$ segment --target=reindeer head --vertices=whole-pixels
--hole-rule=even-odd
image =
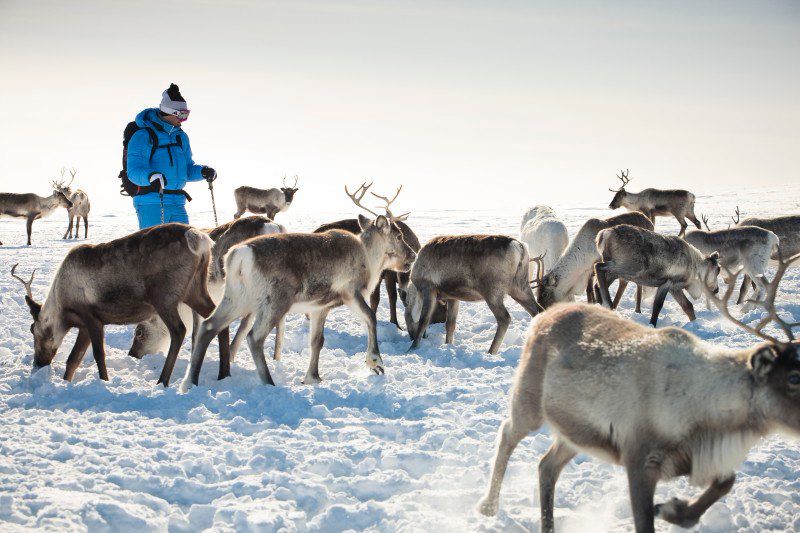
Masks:
[[[616,193],[608,207],[611,209],[616,209],[622,206],[627,194],[625,187],[630,181],[628,177],[629,170],[627,168],[625,171],[621,171],[621,175],[619,174],[616,176],[622,181],[622,186],[618,189],[609,189],[609,191]]]
[[[719,262],[719,252],[714,252],[704,258],[697,267],[696,274],[686,288],[687,292],[695,299],[700,298],[706,289],[715,295],[719,292],[718,280],[721,269]]]
[[[134,338],[130,349],[128,355],[137,359],[141,359],[144,355],[162,353],[166,353],[169,345],[169,333],[163,321],[156,314],[147,320],[136,325],[134,332]]]
[[[294,184],[290,187],[286,187],[286,176],[283,177],[283,186],[280,190],[284,193],[285,202],[288,207],[292,203],[294,195],[299,189],[296,186],[298,181],[298,177],[296,174],[294,177]]]
[[[800,253],[785,260],[779,247],[778,254],[779,262],[773,281],[768,284],[764,300],[752,302],[766,309],[766,315],[753,327],[733,317],[729,309],[729,304],[739,273],[726,273],[731,282],[721,299],[711,294],[709,290],[705,288],[706,295],[727,319],[742,329],[766,341],[752,350],[748,355],[748,367],[754,383],[754,396],[767,423],[787,429],[800,435],[800,352],[798,342],[793,335],[793,328],[800,326],[800,322],[789,323],[780,316],[775,307],[775,300],[779,284],[788,267],[800,258]],[[775,324],[783,333],[787,340],[782,340],[777,337],[764,333],[763,329],[770,323]]]
[[[65,209],[70,209],[74,206],[69,198],[72,194],[71,185],[77,172],[75,168],[70,169],[71,180],[65,184],[66,179],[65,176],[67,169],[62,167],[60,174],[60,179],[50,181],[52,186],[52,187],[60,206],[67,208]]]
[[[34,368],[38,369],[51,363],[66,333],[66,328],[42,312],[42,305],[34,300],[31,287],[35,272],[33,271],[27,282],[15,274],[18,264],[14,264],[11,270],[11,276],[21,282],[25,288],[26,292],[25,300],[33,317],[33,321],[30,330],[34,338]]]
[[[417,255],[404,240],[402,231],[396,223],[407,218],[408,213],[395,217],[388,208],[397,198],[403,186],[399,187],[394,197],[390,200],[384,196],[372,193],[375,197],[384,200],[385,215],[379,214],[364,206],[361,201],[372,184],[363,183],[354,193],[350,193],[345,185],[345,192],[356,205],[375,216],[376,218],[372,220],[362,215],[358,216],[359,224],[362,230],[361,239],[366,243],[375,243],[377,239],[381,244],[381,249],[385,250],[383,262],[385,269],[394,270],[400,272],[408,272]]]

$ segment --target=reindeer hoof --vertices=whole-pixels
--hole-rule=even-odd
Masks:
[[[674,498],[663,504],[659,504],[654,506],[655,516],[675,525],[688,529],[694,526],[698,523],[698,518],[689,514],[689,506],[687,501],[679,498]]]
[[[302,381],[303,384],[308,385],[312,385],[320,383],[322,380],[317,372],[314,374],[307,374]]]
[[[371,369],[373,373],[374,373],[377,375],[384,375],[385,373],[385,371],[383,367],[379,365],[377,365]]]
[[[496,515],[498,510],[498,503],[494,501],[487,499],[483,499],[479,504],[477,510],[483,515],[488,517],[492,517]]]

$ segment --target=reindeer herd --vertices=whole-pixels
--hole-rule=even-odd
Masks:
[[[101,380],[107,380],[103,331],[106,324],[137,324],[129,355],[137,358],[163,350],[168,355],[158,382],[168,387],[183,339],[191,331],[191,360],[180,388],[197,386],[203,361],[213,337],[219,338],[219,380],[229,376],[234,359],[245,338],[261,382],[274,385],[263,350],[267,335],[276,330],[273,359],[280,358],[287,313],[304,313],[310,321],[310,364],[302,383],[317,384],[326,317],[332,309],[345,305],[367,328],[366,366],[377,375],[386,372],[378,344],[376,312],[382,279],[386,285],[392,322],[400,328],[396,308],[399,293],[412,349],[420,346],[431,323],[445,323],[445,343],[453,343],[460,301],[485,301],[498,325],[488,353],[497,354],[511,319],[503,300],[508,295],[534,317],[511,390],[511,414],[500,428],[494,465],[479,511],[489,516],[497,513],[502,482],[511,453],[525,436],[547,423],[555,441],[538,466],[542,531],[554,531],[554,490],[560,471],[580,451],[625,467],[636,531],[653,531],[656,516],[681,527],[692,527],[712,504],[731,490],[737,467],[760,437],[781,431],[800,432],[800,358],[793,328],[776,310],[777,287],[786,271],[800,256],[800,216],[739,220],[738,209],[731,228],[704,231],[694,212],[695,197],[689,191],[646,189],[636,194],[625,190],[630,180],[625,170],[609,208],[626,207],[630,212],[603,219],[588,219],[570,241],[565,225],[550,207],[536,205],[523,216],[519,239],[501,235],[436,236],[423,246],[407,223],[408,213],[397,216],[390,211],[402,188],[392,198],[370,191],[372,183],[345,192],[356,207],[372,215],[331,222],[310,233],[290,233],[272,219],[291,205],[297,186],[263,190],[244,186],[235,190],[236,220],[206,231],[179,224],[163,224],[103,244],[75,246],[63,259],[43,304],[35,301],[30,284],[12,268],[11,274],[25,286],[25,298],[33,318],[34,368],[51,364],[69,328],[79,330],[63,378],[70,381],[90,343]],[[667,294],[673,297],[691,321],[696,318],[691,300],[705,297],[728,321],[765,341],[744,351],[711,348],[689,332],[673,327],[654,329]],[[63,175],[50,196],[0,194],[1,213],[27,218],[29,243],[32,221],[63,205],[74,216],[83,218],[87,232],[88,197],[64,184]],[[688,476],[693,484],[709,487],[698,498],[653,505],[656,483],[678,476]],[[636,284],[636,313],[641,312],[644,289],[654,290],[650,329],[613,313],[629,283]],[[737,303],[765,311],[755,327],[733,316],[730,302],[739,273],[745,272]],[[678,236],[655,233],[655,217],[673,215],[682,227]],[[380,213],[364,205],[366,194],[383,202]],[[787,340],[764,332],[772,323]],[[239,327],[231,342],[228,328],[239,319]],[[766,278],[769,264],[778,266],[771,282]],[[616,279],[619,285],[613,299],[608,286]],[[720,298],[718,276],[728,285]],[[687,233],[687,218],[699,229]],[[258,215],[240,219],[245,210]],[[587,303],[574,302],[585,292]]]

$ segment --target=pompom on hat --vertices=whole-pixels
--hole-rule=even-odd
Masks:
[[[162,99],[159,108],[162,112],[172,115],[187,114],[189,110],[186,102],[180,93],[179,88],[176,84],[172,83],[167,90],[162,93]]]

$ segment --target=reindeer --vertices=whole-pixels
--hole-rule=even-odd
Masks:
[[[31,288],[33,273],[27,283],[15,274],[16,264],[11,274],[25,286],[27,303],[34,321],[31,329],[34,339],[34,369],[50,365],[67,332],[73,327],[78,328],[77,338],[66,364],[64,380],[71,381],[90,343],[101,380],[108,380],[105,358],[104,325],[139,323],[157,312],[170,331],[170,345],[165,364],[158,382],[167,387],[186,330],[178,311],[179,304],[184,303],[205,317],[214,310],[214,303],[207,291],[207,273],[211,256],[211,239],[202,232],[182,224],[171,223],[146,229],[103,244],[75,246],[67,253],[56,274],[44,304],[34,301]]]
[[[234,219],[239,219],[246,210],[256,214],[266,214],[267,217],[273,220],[277,213],[286,211],[290,206],[293,200],[294,195],[299,189],[296,187],[298,178],[295,174],[293,187],[287,187],[284,175],[282,188],[260,189],[247,186],[243,186],[235,189],[234,194],[237,210],[234,215]]]
[[[679,237],[662,235],[649,230],[629,225],[622,225],[599,231],[595,242],[602,261],[595,264],[595,273],[603,305],[612,308],[608,286],[613,279],[619,278],[636,283],[640,286],[657,287],[650,323],[655,327],[667,293],[671,294],[692,322],[695,318],[693,306],[684,293],[685,288],[695,300],[702,295],[704,281],[711,283],[714,290],[718,290],[717,277],[720,271],[718,251],[705,256],[696,248]]]
[[[683,237],[688,226],[685,220],[687,217],[698,229],[702,229],[699,221],[694,214],[695,195],[685,190],[664,190],[649,188],[645,189],[638,193],[632,193],[625,190],[625,186],[629,183],[628,170],[624,170],[616,176],[622,181],[622,187],[618,189],[608,189],[615,194],[609,206],[612,210],[623,206],[630,211],[638,211],[646,214],[655,225],[656,216],[674,216],[682,228],[678,234]]]
[[[737,207],[736,217],[733,218],[734,225],[738,227],[755,226],[772,232],[779,238],[781,250],[787,255],[792,255],[800,253],[800,216],[784,216],[772,218],[763,218],[751,217],[740,221],[740,215]],[[745,273],[742,282],[737,303],[740,304],[746,301],[746,296],[751,285],[756,288],[757,284],[749,274]],[[774,261],[778,259],[777,255],[773,253],[772,260]]]
[[[405,317],[412,341],[411,349],[417,349],[430,322],[435,302],[442,300],[447,304],[445,343],[449,344],[453,342],[456,320],[460,301],[485,301],[496,319],[498,326],[489,350],[490,355],[497,353],[510,323],[510,315],[503,302],[504,296],[508,295],[517,302],[533,317],[540,310],[529,284],[529,254],[526,246],[514,238],[498,235],[464,235],[435,237],[421,248],[411,271],[411,278],[407,290]]]
[[[303,383],[310,384],[319,382],[319,355],[324,343],[323,331],[325,320],[330,310],[344,304],[366,324],[368,330],[367,365],[375,374],[384,374],[383,363],[378,348],[375,314],[365,300],[380,282],[382,272],[387,269],[407,271],[417,254],[403,241],[402,233],[391,219],[381,215],[373,220],[359,216],[362,232],[358,235],[339,230],[332,230],[319,234],[281,234],[254,238],[232,248],[225,257],[226,280],[223,299],[212,315],[199,326],[190,365],[183,382],[184,391],[198,382],[202,361],[212,337],[239,317],[249,331],[247,339],[261,383],[274,385],[264,357],[263,345],[267,336],[289,312],[309,313],[311,321],[311,361]],[[357,206],[366,210],[358,198],[344,190]]]
[[[653,224],[644,214],[637,212],[629,212],[603,219],[591,218],[584,223],[566,249],[556,262],[554,266],[547,270],[541,280],[535,283],[537,301],[545,309],[558,302],[572,301],[575,296],[586,291],[587,299],[590,303],[597,300],[593,286],[593,264],[600,260],[595,241],[598,233],[602,230],[622,224],[629,224],[649,230],[653,230]],[[618,291],[611,307],[616,308],[628,284],[626,280],[620,279]],[[641,302],[641,287],[638,286],[636,296],[636,313],[640,312]]]
[[[73,204],[61,190],[63,183],[54,180],[50,182],[54,191],[47,197],[42,197],[32,193],[17,194],[13,193],[0,193],[0,216],[7,216],[26,219],[27,245],[31,245],[32,224],[36,220],[47,216],[60,206],[70,210]]]
[[[542,267],[544,272],[550,271],[569,244],[569,236],[565,225],[557,216],[554,210],[548,206],[538,205],[528,210],[523,217],[520,229],[520,240],[527,245],[530,256],[542,256]]]
[[[774,303],[778,285],[786,267],[800,255],[781,263],[763,304],[769,315],[754,328],[732,317],[728,309],[733,283],[720,300],[704,285],[703,291],[730,321],[767,342],[747,349],[733,350],[713,348],[688,331],[672,327],[654,330],[621,318],[601,307],[578,304],[560,305],[540,315],[533,321],[513,383],[509,415],[499,430],[497,449],[487,493],[479,505],[479,512],[491,516],[497,512],[501,486],[510,455],[525,435],[548,423],[555,441],[539,463],[539,491],[542,531],[554,532],[554,489],[562,468],[580,451],[626,467],[635,528],[638,533],[653,532],[656,517],[685,528],[693,527],[711,505],[729,492],[735,482],[735,470],[760,438],[781,431],[800,433],[800,356],[790,325],[778,316]],[[687,475],[693,485],[709,487],[694,501],[675,498],[663,504],[652,505],[657,482]],[[785,342],[762,331],[773,320],[791,341]]]
[[[762,298],[766,292],[767,282],[765,274],[771,256],[777,253],[779,238],[773,232],[752,226],[735,227],[723,230],[711,231],[708,225],[708,219],[704,214],[701,218],[707,231],[697,230],[688,232],[685,236],[686,242],[698,249],[702,253],[708,255],[715,251],[719,252],[719,263],[724,271],[732,271],[741,268],[748,277],[754,280],[759,289],[756,299]],[[747,302],[744,309],[746,313],[753,308],[754,303]],[[725,282],[730,283],[730,279]]]
[[[398,329],[402,329],[398,321],[396,307],[399,286],[401,298],[405,306],[405,293],[409,280],[409,274],[405,272],[397,272],[393,270],[385,270],[382,276],[389,300],[390,322],[396,325]],[[405,222],[408,213],[397,217],[392,214],[390,206],[397,198],[402,189],[402,184],[391,201],[386,197],[370,192],[373,196],[384,201],[385,216],[394,222],[402,233],[404,241],[409,245],[414,252],[418,252],[421,245],[416,235]],[[314,233],[321,233],[333,229],[340,229],[357,235],[362,232],[358,219],[344,219],[338,221],[325,224],[314,230]],[[438,301],[432,320],[433,323],[441,323],[445,322],[446,306]],[[380,300],[380,283],[370,297],[370,308],[376,313]],[[364,182],[352,195],[356,197],[361,201],[372,184]],[[381,215],[368,209],[369,213],[376,217]],[[352,194],[347,190],[348,195]]]
[[[84,224],[84,238],[88,238],[88,214],[90,210],[90,204],[88,196],[83,190],[79,189],[72,193],[71,186],[77,172],[76,168],[71,168],[69,172],[71,176],[70,182],[65,185],[63,183],[66,168],[61,168],[61,181],[58,185],[58,190],[68,198],[73,205],[68,210],[68,227],[62,239],[72,238],[73,221],[75,225],[75,231],[74,238],[78,238],[80,222],[82,217]]]
[[[254,237],[276,233],[286,233],[285,228],[265,217],[256,215],[242,218],[211,229],[203,230],[212,239],[211,260],[208,276],[208,291],[215,304],[221,300],[224,289],[224,256],[233,246]],[[128,354],[138,360],[146,354],[166,353],[169,347],[170,337],[168,328],[157,313],[147,320],[138,324],[135,329],[134,339]],[[228,328],[224,328],[218,335],[220,350],[220,365],[218,379],[223,379],[230,376],[230,367],[247,331],[240,327],[231,345]],[[198,317],[188,306],[181,304],[178,309],[187,331],[196,331]],[[274,358],[279,360],[282,346],[284,324],[281,320],[277,328]]]

